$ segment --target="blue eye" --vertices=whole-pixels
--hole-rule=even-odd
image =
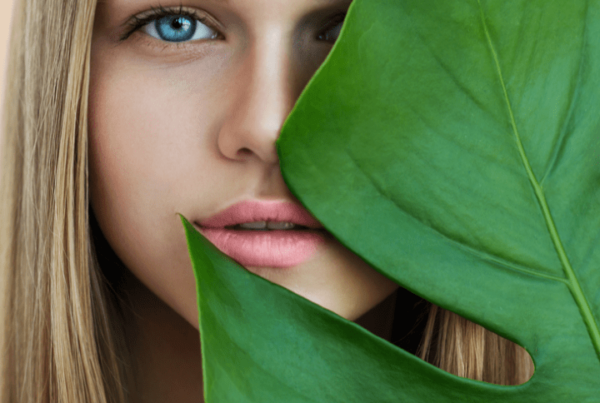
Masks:
[[[198,20],[192,17],[184,15],[168,15],[157,19],[143,27],[143,31],[149,35],[157,39],[168,42],[184,42],[201,39],[212,39],[216,38],[218,34],[212,29]]]

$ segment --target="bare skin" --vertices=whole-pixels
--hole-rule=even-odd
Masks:
[[[199,38],[175,43],[156,36],[148,23],[133,32],[125,25],[135,16],[144,18],[156,3],[150,0],[104,0],[98,7],[92,47],[92,68],[90,102],[90,192],[92,208],[108,243],[134,276],[129,283],[136,317],[135,350],[138,384],[133,401],[154,402],[197,402],[201,395],[198,326],[195,284],[179,214],[194,220],[205,219],[242,200],[278,200],[298,203],[282,180],[275,143],[284,122],[300,93],[331,49],[350,1],[346,0],[162,0],[160,6],[190,13],[206,20],[198,25]],[[350,320],[364,319],[367,312],[390,311],[391,304],[381,304],[398,286],[376,271],[330,236],[312,259],[287,270],[266,267],[246,268]],[[385,338],[389,325],[369,325],[371,330]]]

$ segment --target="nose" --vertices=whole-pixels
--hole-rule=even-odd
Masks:
[[[231,85],[233,101],[230,105],[228,114],[219,130],[217,143],[221,154],[232,160],[243,161],[258,159],[266,164],[279,164],[275,144],[285,119],[291,110],[298,95],[292,87],[291,51],[283,35],[277,32],[273,32],[249,45]]]

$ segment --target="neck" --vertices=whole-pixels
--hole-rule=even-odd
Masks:
[[[193,327],[160,299],[134,276],[128,272],[125,283],[132,313],[131,331],[128,336],[128,345],[131,346],[132,366],[135,381],[131,388],[130,398],[132,403],[161,403],[175,401],[179,403],[198,403],[203,395],[200,343],[198,330]],[[393,319],[397,293],[393,294],[359,318],[355,322],[377,336],[390,341],[392,334]]]
[[[198,330],[193,327],[131,274],[127,281],[127,292],[129,296],[132,313],[131,331],[128,339],[131,351],[134,380],[130,395],[132,403],[162,403],[166,402],[191,403],[198,403],[203,395],[200,343]]]
[[[370,310],[355,321],[356,323],[375,335],[385,340],[390,341],[392,336],[392,333],[397,292],[395,292]]]

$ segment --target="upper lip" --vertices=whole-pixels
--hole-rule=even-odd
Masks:
[[[283,201],[244,200],[231,206],[211,217],[197,222],[200,226],[206,228],[222,228],[246,223],[263,221],[280,222],[289,222],[298,225],[314,229],[323,228],[320,222],[313,217],[306,209],[296,203]]]

